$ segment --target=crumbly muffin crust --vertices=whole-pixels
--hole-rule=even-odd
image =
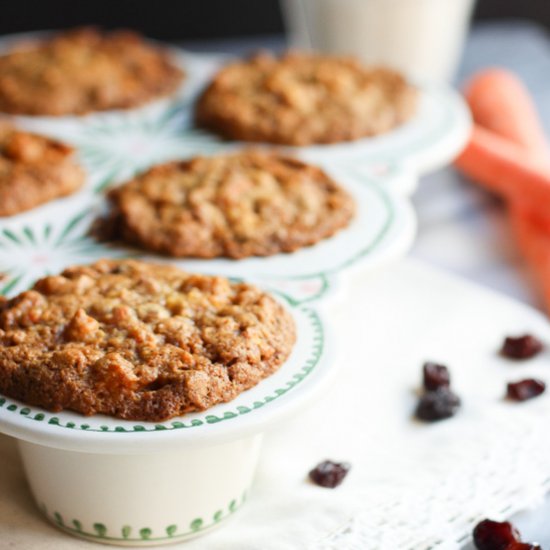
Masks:
[[[239,258],[251,256],[267,256],[282,252],[291,252],[329,237],[348,224],[354,213],[354,200],[319,168],[304,163],[296,159],[272,153],[250,150],[233,154],[194,158],[188,161],[158,165],[111,192],[109,196],[113,208],[109,223],[111,236],[154,251],[178,257],[197,257],[208,258],[220,256]]]
[[[104,33],[92,28],[83,28],[60,33],[41,41],[25,44],[0,58],[0,111],[12,114],[41,115],[79,115],[94,111],[132,108],[151,100],[174,92],[182,80],[182,71],[172,64],[166,52],[146,42],[138,35],[129,31],[119,31]]]
[[[349,141],[386,132],[410,118],[416,109],[417,92],[400,74],[387,68],[365,68],[355,58],[303,53],[288,53],[279,58],[266,54],[257,55],[249,60],[232,63],[221,70],[206,90],[198,103],[196,117],[199,124],[231,139],[293,145],[306,145]]]
[[[84,170],[74,161],[72,148],[53,139],[17,130],[8,125],[0,124],[0,216],[10,216],[33,208],[50,200],[71,194],[81,187],[85,179]]]
[[[102,260],[90,266],[77,266],[66,269],[61,275],[43,278],[31,289],[9,300],[0,297],[0,393],[54,411],[69,409],[88,415],[100,413],[133,420],[160,421],[192,411],[201,411],[221,402],[229,401],[278,369],[290,354],[295,340],[294,322],[289,313],[270,296],[250,285],[231,283],[226,278],[188,274],[174,267],[129,260],[123,261]]]

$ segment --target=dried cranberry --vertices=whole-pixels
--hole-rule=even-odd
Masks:
[[[417,418],[426,421],[436,421],[454,416],[461,404],[459,397],[446,387],[442,387],[437,390],[427,392],[421,397],[417,406],[416,413]]]
[[[510,545],[520,542],[521,538],[520,534],[516,528],[509,522],[498,522],[487,519],[477,524],[473,532],[474,544],[478,550],[508,550]]]
[[[450,387],[450,374],[448,369],[446,366],[432,362],[426,362],[423,366],[423,384],[425,389],[431,391],[437,390],[441,387]]]
[[[545,391],[545,384],[543,381],[536,379],[527,379],[512,383],[508,383],[507,388],[507,398],[516,401],[523,401],[531,399],[540,395]]]
[[[501,349],[501,354],[506,357],[514,359],[527,359],[533,357],[542,351],[543,347],[542,342],[532,335],[527,334],[519,337],[506,337]]]
[[[518,542],[514,542],[506,546],[505,550],[542,550],[541,546],[537,544]]]
[[[347,463],[338,463],[328,460],[317,465],[314,469],[309,472],[309,478],[316,484],[328,488],[334,488],[341,484],[349,471],[351,466]]]

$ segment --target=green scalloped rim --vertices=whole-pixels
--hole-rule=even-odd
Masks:
[[[310,274],[306,276],[292,277],[287,278],[296,280],[318,276],[325,276],[336,273],[352,265],[372,251],[382,240],[386,235],[392,226],[395,218],[395,213],[394,206],[387,193],[383,191],[381,187],[376,182],[363,182],[368,184],[375,193],[379,195],[386,209],[387,217],[379,232],[369,244],[369,245],[336,267],[322,272]]]
[[[118,537],[110,534],[106,524],[101,522],[93,522],[90,530],[85,530],[83,521],[76,519],[71,519],[66,522],[61,514],[55,511],[50,514],[44,502],[39,507],[42,513],[47,519],[59,528],[76,536],[92,540],[96,542],[115,542],[131,543],[172,542],[195,536],[201,532],[207,531],[232,515],[247,501],[247,491],[238,499],[233,499],[226,507],[218,508],[211,516],[211,520],[206,521],[201,517],[197,517],[191,521],[184,532],[178,532],[179,524],[170,524],[163,529],[163,535],[158,535],[149,527],[136,527],[125,524],[116,530],[122,534]],[[140,537],[132,537],[132,533],[137,533]]]
[[[288,303],[293,306],[298,306],[321,299],[331,288],[329,277],[351,266],[374,250],[386,236],[393,225],[396,215],[393,203],[386,192],[374,181],[364,179],[363,183],[369,186],[374,193],[378,195],[386,210],[386,219],[378,232],[367,246],[334,268],[319,272],[310,273],[303,275],[285,277],[284,280],[298,281],[317,277],[322,279],[323,284],[321,290],[312,297],[308,297],[302,300],[297,299],[287,292],[271,288],[271,291],[285,298]],[[353,171],[350,167],[349,171],[351,175]]]
[[[302,307],[301,311],[307,315],[311,322],[313,329],[312,348],[310,357],[299,371],[293,375],[291,380],[287,381],[285,387],[276,389],[269,395],[260,400],[255,400],[250,407],[244,406],[238,406],[233,410],[226,411],[220,416],[207,414],[203,420],[195,418],[187,423],[179,420],[171,421],[168,425],[159,423],[151,427],[141,424],[135,424],[130,428],[123,426],[111,426],[103,425],[98,428],[93,428],[88,424],[84,422],[80,424],[73,422],[62,423],[57,415],[42,410],[38,410],[26,405],[21,405],[6,397],[0,397],[0,408],[11,413],[17,413],[30,420],[43,422],[63,428],[92,432],[117,433],[151,432],[193,428],[207,424],[214,424],[224,421],[230,420],[251,412],[262,407],[284,395],[304,380],[317,366],[322,356],[325,342],[324,329],[318,313],[312,309]]]

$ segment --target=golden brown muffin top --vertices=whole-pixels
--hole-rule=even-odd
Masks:
[[[154,251],[178,257],[209,257],[224,256],[235,258],[270,255],[282,252],[290,252],[329,237],[349,223],[354,214],[354,202],[350,195],[334,182],[323,170],[287,156],[256,150],[246,150],[238,153],[195,158],[182,162],[173,162],[156,166],[111,192],[110,199],[113,206],[114,236]]]
[[[200,124],[228,138],[247,141],[261,141],[292,145],[306,145],[318,143],[330,143],[353,140],[386,132],[408,119],[416,110],[417,92],[399,73],[387,68],[365,68],[356,58],[308,53],[291,52],[279,57],[268,54],[260,54],[247,60],[231,63],[218,73],[199,101],[197,109],[197,119]]]
[[[232,283],[225,278],[188,274],[174,267],[129,260],[123,261],[101,260],[90,266],[77,266],[66,269],[62,274],[39,280],[33,288],[9,300],[0,298],[0,393],[55,411],[70,409],[86,414],[103,413],[127,419],[156,421],[207,408],[232,399],[278,369],[288,356],[295,341],[294,320],[279,303],[256,287],[243,283]]]
[[[102,32],[92,28],[82,28],[56,34],[49,38],[27,43],[0,57],[0,111],[12,114],[41,115],[79,115],[95,111],[132,108],[151,100],[174,92],[182,81],[183,73],[171,61],[167,52],[147,42],[137,34],[129,31]]]

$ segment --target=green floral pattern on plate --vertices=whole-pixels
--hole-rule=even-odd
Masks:
[[[154,164],[178,158],[186,158],[199,154],[212,154],[221,149],[220,141],[200,130],[191,128],[191,107],[188,101],[182,101],[171,105],[159,112],[146,112],[139,116],[126,116],[95,120],[84,126],[74,140],[82,162],[90,174],[104,174],[95,178],[94,191],[100,192],[112,183],[126,179]]]
[[[7,295],[27,289],[38,277],[58,271],[70,263],[90,263],[103,257],[127,255],[124,251],[106,247],[87,235],[91,219],[89,209],[70,215],[67,219],[47,221],[43,224],[27,224],[14,228],[0,226],[0,272],[4,276],[0,281],[0,294]]]
[[[63,516],[57,510],[50,514],[44,502],[39,506],[43,514],[58,527],[75,535],[97,541],[114,542],[118,541],[138,544],[153,542],[164,542],[171,539],[175,541],[193,536],[215,526],[235,513],[245,502],[247,498],[246,492],[238,499],[234,499],[225,507],[219,509],[209,517],[197,517],[186,524],[170,524],[158,532],[149,527],[139,527],[127,525],[114,529],[109,528],[105,523],[99,522],[92,523],[90,528],[86,529],[83,522],[78,519],[65,520]],[[132,534],[137,533],[137,537]]]

